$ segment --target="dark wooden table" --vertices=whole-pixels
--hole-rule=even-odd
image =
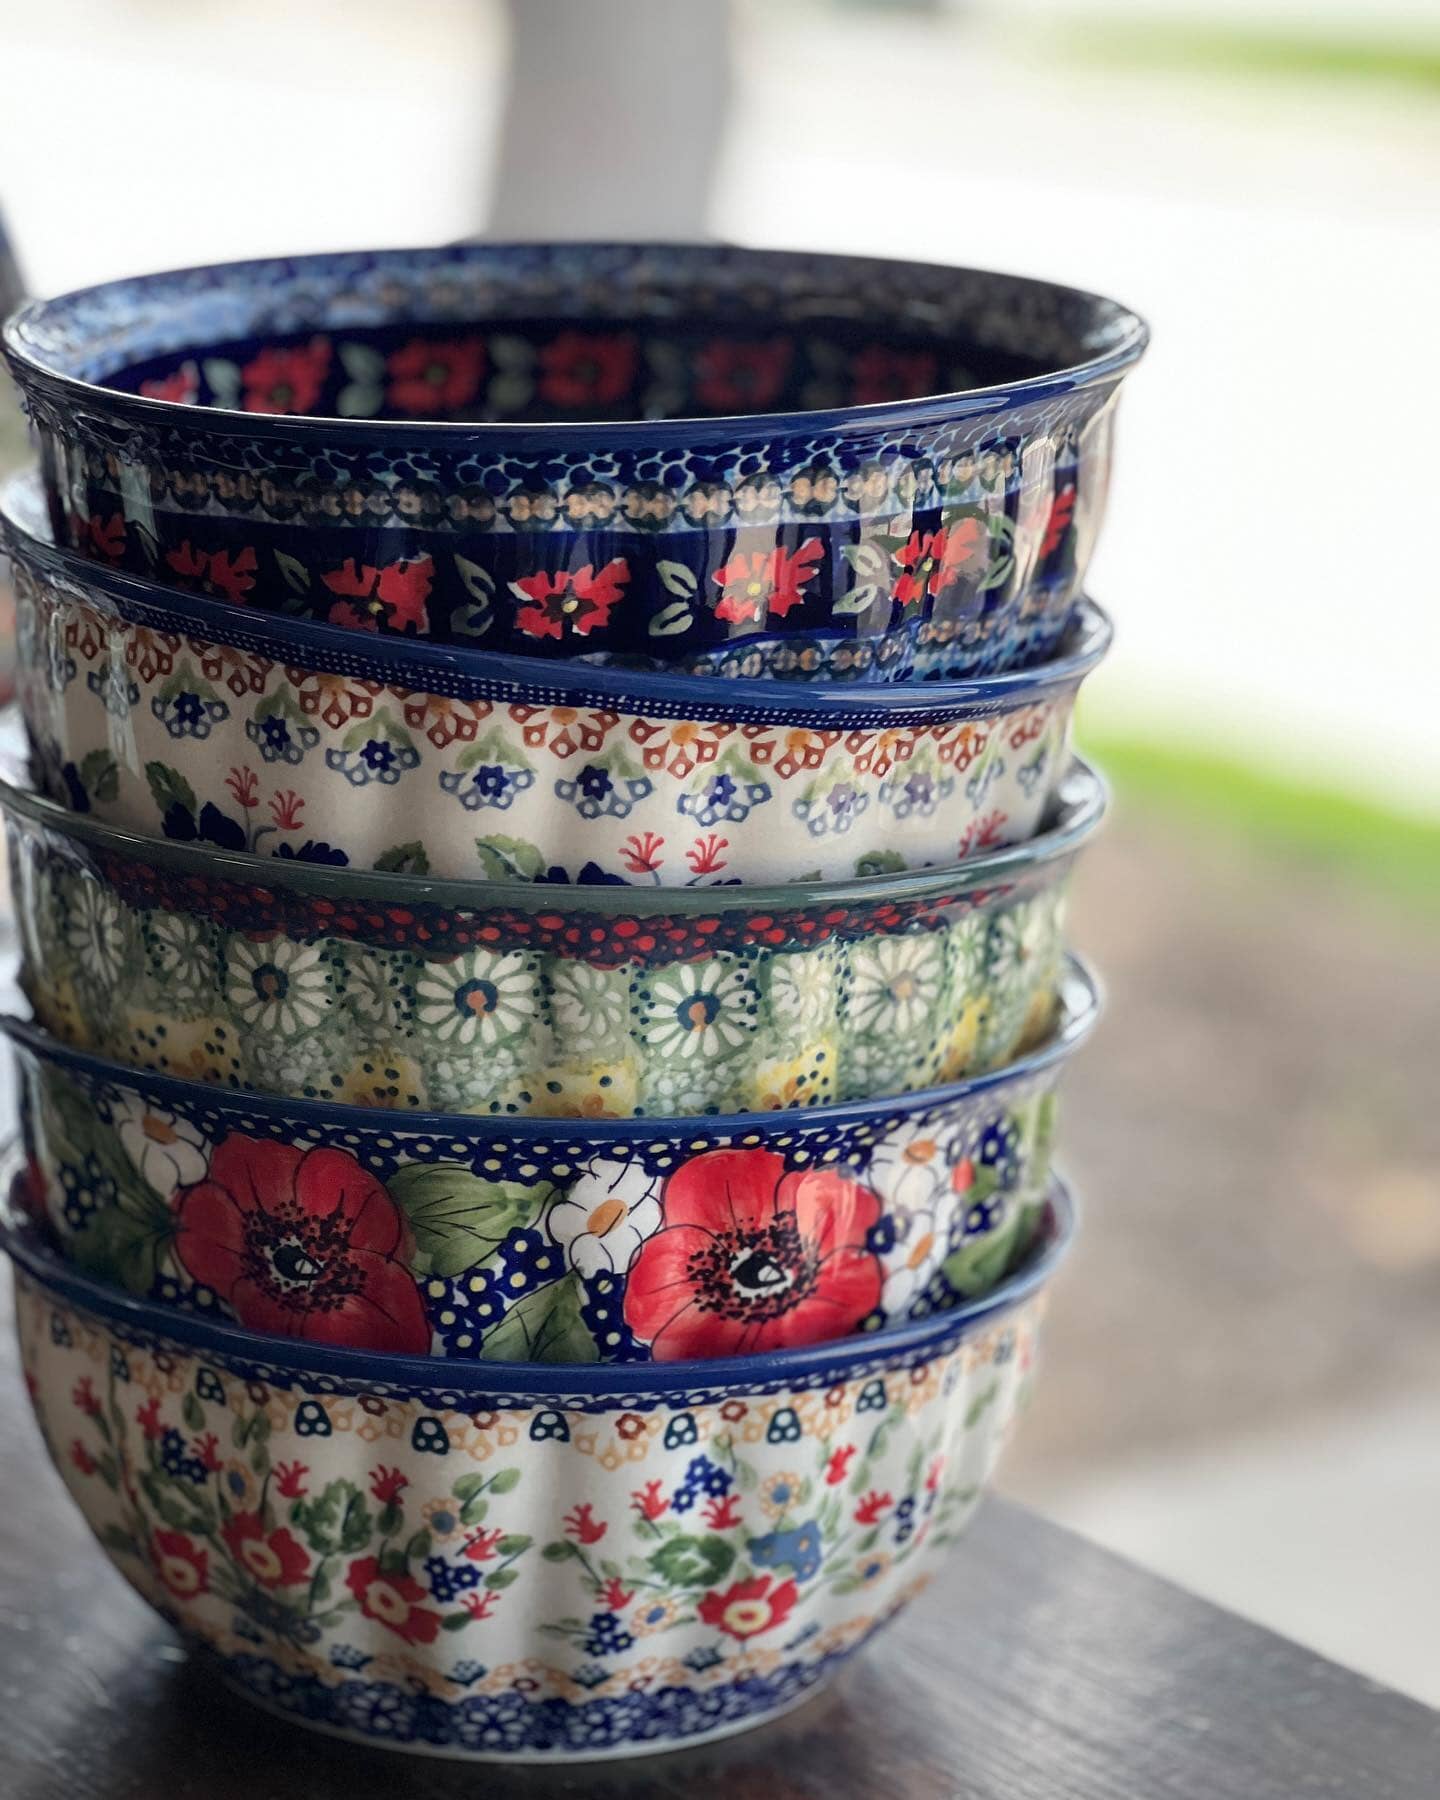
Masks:
[[[7,1318],[0,1323],[0,1793],[5,1800],[452,1800],[479,1795],[573,1796],[591,1800],[1119,1800],[1432,1800],[1440,1793],[1440,1716],[1188,1595],[1006,1503],[992,1502],[928,1594],[831,1690],[771,1727],[717,1746],[637,1762],[588,1764],[547,1772],[403,1757],[313,1737],[203,1685],[170,1635],[101,1559],[47,1464],[20,1392]]]

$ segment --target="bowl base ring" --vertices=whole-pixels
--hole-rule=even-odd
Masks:
[[[580,1765],[673,1754],[710,1745],[760,1729],[793,1714],[830,1691],[840,1669],[827,1670],[811,1685],[774,1706],[706,1730],[679,1737],[650,1741],[633,1741],[606,1748],[578,1751],[563,1749],[473,1750],[455,1745],[387,1740],[363,1731],[307,1717],[251,1690],[202,1651],[191,1650],[193,1658],[204,1663],[227,1691],[250,1706],[292,1726],[331,1739],[389,1753],[419,1756],[441,1761],[482,1764]]]

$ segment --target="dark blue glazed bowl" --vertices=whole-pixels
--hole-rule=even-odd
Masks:
[[[477,245],[257,261],[119,281],[22,308],[5,330],[5,348],[38,434],[57,539],[90,557],[228,599],[346,625],[552,657],[633,660],[721,674],[876,679],[966,677],[1050,654],[1069,625],[1104,507],[1117,385],[1146,346],[1144,323],[1112,301],[1019,277],[873,259],[684,246]]]

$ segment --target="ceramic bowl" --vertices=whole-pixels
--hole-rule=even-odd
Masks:
[[[871,677],[978,673],[1049,653],[1065,631],[1104,510],[1117,386],[1146,344],[1144,324],[1113,301],[1014,276],[879,260],[708,247],[527,244],[317,256],[195,269],[106,284],[22,308],[6,329],[5,348],[38,434],[57,535],[86,556],[269,611],[292,611],[351,626],[554,657],[620,656],[705,671]]]
[[[18,1334],[32,1402],[52,1461],[113,1565],[184,1637],[202,1672],[296,1722],[389,1748],[464,1756],[560,1759],[655,1752],[745,1729],[795,1704],[822,1684],[922,1587],[941,1549],[956,1540],[973,1514],[1027,1391],[1044,1292],[1072,1234],[1071,1204],[1059,1186],[1050,1198],[1042,1241],[1021,1271],[985,1300],[877,1337],[722,1362],[639,1368],[465,1367],[273,1340],[129,1298],[68,1268],[22,1230],[3,1234],[16,1268]]]
[[[1065,767],[1076,688],[1109,646],[1109,621],[1087,601],[1058,657],[1032,670],[932,686],[737,683],[558,664],[375,638],[176,595],[143,580],[97,569],[44,543],[33,483],[9,489],[6,520],[19,598],[20,697],[41,778],[54,799],[137,830],[274,854],[456,877],[483,876],[680,886],[846,876],[875,869],[934,865],[1031,836]]]
[[[142,1068],[299,1098],[329,1098],[415,1111],[594,1117],[765,1110],[906,1092],[995,1067],[1048,1031],[1062,938],[1064,893],[1072,863],[1103,814],[1100,782],[1078,763],[1063,785],[1051,828],[1031,842],[940,871],[775,888],[650,890],[425,881],[411,874],[362,872],[135,837],[1,781],[27,998],[56,1037]]]
[[[1057,1030],[1043,1048],[991,1075],[895,1100],[784,1113],[630,1122],[489,1121],[280,1100],[149,1075],[60,1046],[31,1025],[5,1021],[22,1069],[21,1119],[45,1214],[68,1256],[93,1273],[176,1307],[226,1316],[260,1331],[379,1350],[486,1360],[669,1361],[755,1352],[880,1328],[989,1290],[1025,1251],[1048,1176],[1056,1088],[1068,1058],[1092,1028],[1099,1003],[1087,975],[1071,967]]]

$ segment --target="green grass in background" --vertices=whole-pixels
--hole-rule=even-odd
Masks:
[[[1198,11],[1194,18],[1152,19],[1097,16],[1064,24],[1049,43],[1073,59],[1103,62],[1111,68],[1151,68],[1198,74],[1215,73],[1253,77],[1399,84],[1432,92],[1440,91],[1440,29],[1422,38],[1407,38],[1386,27],[1377,36],[1328,35],[1324,26],[1291,30],[1278,26],[1211,23]]]
[[[1080,746],[1112,784],[1119,799],[1175,819],[1196,821],[1375,888],[1429,912],[1440,914],[1440,822],[1404,814],[1374,803],[1321,789],[1201,750],[1085,731]]]

